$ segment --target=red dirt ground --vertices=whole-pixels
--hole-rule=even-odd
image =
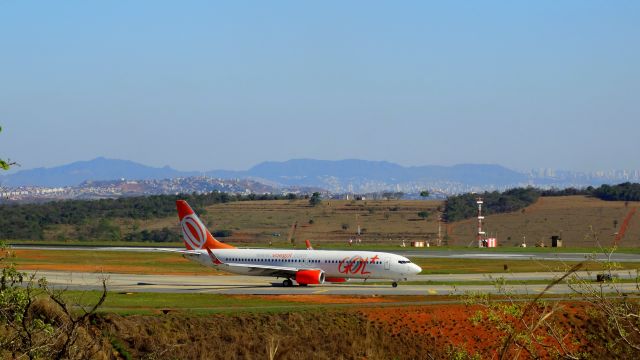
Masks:
[[[135,274],[139,274],[143,275],[148,274],[158,274],[158,272],[145,266],[106,265],[95,265],[73,264],[21,264],[16,267],[20,270],[39,270],[43,271],[47,270],[56,271],[81,272],[97,272],[114,273]],[[209,276],[214,275],[219,275],[223,276],[227,274],[210,272],[207,273],[172,271],[161,272],[167,275],[181,275],[200,276],[204,275]]]
[[[396,299],[389,297],[358,296],[338,296],[316,295],[263,295],[258,297],[267,300],[278,300],[295,302],[299,302],[307,304],[347,304],[370,303],[385,303],[398,301]],[[242,296],[245,298],[255,298],[255,296]],[[408,299],[403,301],[409,301]]]
[[[462,347],[470,354],[479,354],[484,358],[498,358],[501,349],[502,343],[507,334],[500,331],[485,318],[480,323],[474,324],[470,318],[477,312],[487,309],[479,305],[450,304],[444,305],[411,306],[403,307],[366,308],[359,311],[378,325],[385,327],[395,336],[405,337],[410,336],[423,337],[426,342],[433,342],[444,347],[449,346]],[[565,346],[574,351],[588,345],[585,332],[586,326],[584,320],[585,306],[581,304],[574,304],[564,303],[559,311],[554,314],[550,320],[562,327],[568,335]],[[515,356],[516,346],[511,346],[508,358]],[[538,349],[544,357],[550,356],[539,346]],[[530,358],[529,354],[522,352],[519,358]],[[545,341],[546,345],[559,346],[551,341]],[[519,322],[515,319],[505,319],[515,324]],[[526,320],[532,322],[532,318]],[[572,339],[573,343],[567,340]]]

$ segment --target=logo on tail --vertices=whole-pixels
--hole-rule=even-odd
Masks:
[[[192,249],[201,249],[206,242],[207,238],[206,230],[197,217],[193,213],[185,216],[181,219],[182,234],[185,241]]]
[[[217,241],[210,233],[185,200],[177,200],[176,203],[181,229],[185,245],[188,250],[201,250],[203,247],[211,249],[230,249],[234,248],[233,246]]]

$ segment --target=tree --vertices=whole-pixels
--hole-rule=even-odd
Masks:
[[[424,198],[426,198],[430,195],[429,191],[425,190],[424,190],[420,192],[420,196]]]
[[[16,163],[9,160],[6,160],[0,159],[0,168],[4,170],[9,170],[12,165],[16,165]],[[2,127],[0,127],[0,132],[2,131]]]
[[[540,191],[530,187],[525,188],[514,188],[501,193],[496,191],[492,192],[485,192],[481,194],[468,193],[449,197],[445,203],[445,207],[443,216],[446,221],[450,222],[457,221],[477,216],[477,205],[476,201],[479,194],[483,199],[484,203],[483,210],[486,215],[500,213],[514,212],[532,204],[540,197]]]
[[[0,242],[0,263],[2,263],[2,271],[0,275],[0,358],[57,359],[86,359],[106,356],[105,351],[108,347],[105,338],[93,335],[99,333],[92,323],[95,313],[104,302],[107,296],[106,277],[102,281],[102,290],[100,298],[90,308],[77,304],[69,305],[64,291],[51,288],[45,278],[36,279],[36,274],[28,275],[18,271],[12,263],[5,263],[11,255],[4,243]]]
[[[316,206],[318,205],[322,202],[321,197],[319,192],[314,192],[310,198],[309,200],[309,204],[312,206]]]
[[[425,211],[421,211],[416,214],[423,219],[425,219],[429,216],[429,212]]]

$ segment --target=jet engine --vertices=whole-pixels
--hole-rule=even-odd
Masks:
[[[325,280],[325,273],[321,270],[301,270],[296,273],[295,280],[298,284],[304,285],[313,284],[323,284]]]

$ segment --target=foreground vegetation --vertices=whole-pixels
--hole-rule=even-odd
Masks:
[[[164,302],[159,294],[132,301],[139,294],[123,295],[110,294],[106,297],[121,297],[110,304],[119,303],[130,310],[111,307],[107,299],[99,311],[91,313],[77,330],[85,335],[76,337],[73,349],[62,358],[78,359],[199,358],[232,359],[356,359],[408,359],[429,358],[438,359],[529,358],[635,358],[637,335],[626,333],[628,343],[624,342],[598,308],[586,302],[555,302],[552,306],[546,301],[496,301],[482,298],[470,299],[467,304],[412,305],[397,306],[392,304],[382,307],[377,305],[340,307],[335,305],[323,306],[306,303],[294,304],[279,300],[254,298],[246,299],[218,296],[186,297],[182,303],[205,306],[205,311],[180,308],[175,296]],[[3,357],[18,357],[22,354],[33,354],[32,358],[55,358],[60,346],[53,342],[38,351],[31,348],[2,348]],[[38,307],[31,310],[45,324],[65,324],[60,320],[64,313],[57,305],[40,300]],[[94,294],[86,303],[92,303],[100,295]],[[218,313],[216,305],[222,305],[225,310]],[[69,294],[66,301],[71,301],[77,294]]]

